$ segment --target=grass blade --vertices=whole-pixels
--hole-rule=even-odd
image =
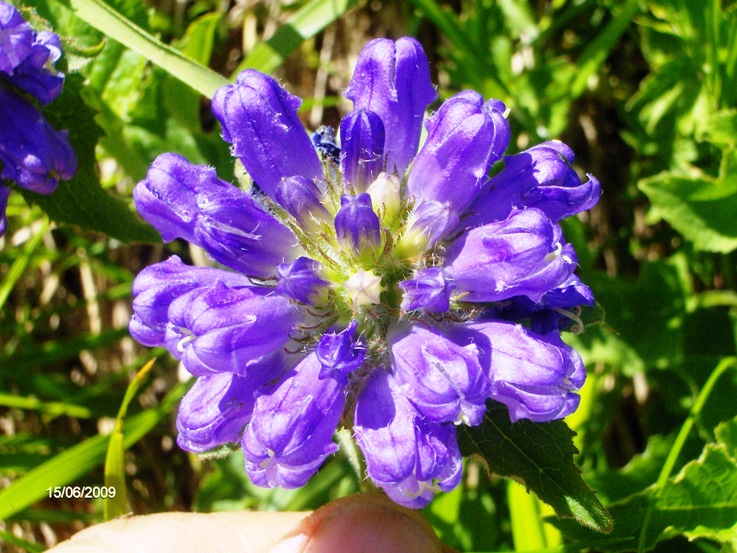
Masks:
[[[243,60],[234,72],[233,77],[246,68],[256,69],[265,73],[271,73],[283,63],[290,53],[294,51],[302,42],[312,37],[339,18],[355,4],[355,0],[312,0],[296,12],[267,40],[258,44],[247,58]]]
[[[5,278],[0,285],[0,310],[3,307],[9,295],[15,284],[24,272],[28,266],[35,250],[39,246],[49,227],[49,221],[44,217],[42,226],[29,242],[20,254],[14,261]]]
[[[127,493],[125,480],[124,441],[123,425],[129,403],[135,396],[154,364],[155,360],[151,359],[144,365],[131,382],[128,387],[116,418],[115,428],[110,438],[106,455],[104,475],[105,487],[117,489],[115,496],[106,496],[103,503],[104,509],[104,520],[109,520],[128,513]]]
[[[57,455],[52,459],[30,471],[0,492],[0,520],[4,520],[19,513],[37,501],[48,496],[47,489],[72,484],[92,470],[103,464],[110,437],[106,435],[97,435]],[[124,448],[128,448],[139,440],[155,427],[158,423],[167,418],[175,403],[182,397],[188,385],[184,383],[173,388],[156,409],[151,409],[136,415],[126,422],[123,429],[124,438],[123,443]]]
[[[226,78],[187,57],[175,49],[163,43],[127,19],[100,0],[58,0],[71,9],[77,16],[93,27],[143,56],[159,66],[175,77],[210,99],[216,90],[227,83]]]

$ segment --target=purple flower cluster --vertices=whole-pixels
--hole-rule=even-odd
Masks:
[[[362,51],[346,94],[356,108],[341,121],[338,138],[323,128],[310,137],[296,115],[301,102],[268,76],[250,69],[215,94],[212,107],[227,140],[254,182],[247,191],[220,180],[210,167],[193,165],[177,154],[160,155],[133,193],[137,209],[169,241],[179,237],[205,249],[223,268],[191,267],[175,257],[144,269],[135,280],[131,334],[145,346],[164,346],[198,379],[181,403],[177,423],[181,448],[201,453],[235,441],[242,445],[247,473],[259,486],[301,487],[338,448],[331,438],[338,427],[350,428],[365,458],[368,477],[398,503],[415,508],[425,505],[437,490],[452,490],[461,479],[462,462],[456,435],[457,425],[481,425],[489,399],[504,403],[512,420],[551,421],[575,411],[585,374],[580,356],[559,337],[581,306],[593,306],[592,292],[575,276],[576,253],[563,237],[558,221],[595,205],[602,190],[593,176],[584,183],[572,168],[573,153],[560,142],[548,142],[503,159],[510,137],[505,105],[466,90],[445,101],[424,123],[428,136],[420,147],[424,111],[436,98],[425,53],[414,38],[372,40]],[[491,166],[503,160],[504,167],[489,179]]]
[[[48,122],[36,105],[44,106],[58,97],[64,84],[64,75],[53,68],[54,63],[61,57],[61,43],[58,35],[47,31],[35,32],[16,8],[0,0],[0,122],[0,178],[16,182],[20,187],[42,194],[50,194],[56,189],[59,180],[69,179],[75,174],[77,162],[76,155],[69,142],[66,131],[56,131]],[[5,213],[10,190],[8,185],[0,183],[0,235],[4,234],[7,223]]]

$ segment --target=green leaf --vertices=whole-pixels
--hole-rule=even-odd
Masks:
[[[613,532],[606,536],[570,524],[566,521],[555,522],[568,537],[597,550],[615,553],[636,550],[644,513],[651,507],[652,513],[644,540],[644,551],[651,550],[661,541],[683,534],[691,538],[704,537],[728,543],[737,544],[737,464],[724,443],[707,444],[699,459],[689,463],[673,478],[669,479],[657,498],[654,486],[607,507],[615,522]]]
[[[82,100],[83,78],[80,74],[67,75],[63,94],[44,111],[52,126],[58,129],[68,129],[70,141],[77,155],[78,167],[76,175],[70,181],[62,181],[54,193],[47,196],[24,190],[20,190],[27,201],[38,205],[56,222],[74,225],[86,230],[101,232],[124,242],[158,242],[158,234],[129,209],[128,205],[101,187],[96,170],[95,149],[102,132],[95,122],[95,112]]]
[[[658,214],[700,250],[723,253],[727,253],[737,249],[737,225],[734,218],[737,211],[737,179],[731,178],[714,179],[707,176],[694,177],[680,176],[669,173],[665,173],[639,181],[638,186],[649,198]]]
[[[572,458],[577,452],[572,441],[574,434],[563,421],[554,421],[547,423],[536,423],[523,419],[512,424],[506,406],[495,402],[489,402],[484,422],[478,427],[460,427],[459,432],[459,444],[464,455],[478,456],[492,473],[513,478],[525,485],[528,490],[534,491],[541,500],[553,507],[558,517],[573,518],[581,524],[598,532],[606,533],[612,531],[612,519],[582,478]]]
[[[716,144],[732,147],[737,146],[737,110],[722,110],[713,114],[707,120],[704,131],[704,138]]]
[[[258,44],[246,59],[242,61],[233,73],[233,77],[246,68],[256,69],[265,73],[271,73],[283,63],[289,55],[304,41],[312,37],[336,20],[355,4],[356,0],[312,0],[303,6],[278,28],[271,38]]]

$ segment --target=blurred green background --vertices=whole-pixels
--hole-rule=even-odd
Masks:
[[[131,209],[130,192],[157,154],[171,150],[216,167],[221,178],[232,180],[237,173],[205,97],[245,66],[276,74],[291,92],[305,99],[301,114],[308,129],[337,124],[351,106],[341,97],[360,49],[371,38],[413,35],[423,43],[442,99],[468,87],[505,102],[511,110],[512,153],[548,139],[562,139],[577,153],[576,170],[598,176],[605,192],[597,208],[565,223],[565,233],[579,254],[581,279],[591,286],[602,309],[585,315],[593,322],[582,335],[565,337],[584,355],[589,375],[580,409],[566,422],[576,431],[577,465],[614,519],[614,530],[607,535],[552,517],[552,511],[514,482],[487,475],[480,463],[468,462],[462,486],[438,497],[424,512],[445,542],[463,551],[737,551],[737,365],[735,347],[737,302],[737,19],[734,2],[714,0],[576,0],[246,1],[30,0],[29,5],[64,38],[67,83],[63,97],[45,110],[57,128],[68,128],[80,159],[80,175],[49,198],[13,193],[8,210],[9,228],[0,244],[0,550],[40,552],[88,525],[125,511],[140,514],[169,510],[312,509],[359,488],[352,470],[342,454],[331,460],[303,490],[260,490],[247,481],[238,452],[222,460],[202,460],[178,450],[174,422],[178,400],[187,388],[187,379],[167,353],[139,347],[128,335],[132,279],[143,267],[175,253],[186,260],[201,260],[203,254],[178,241],[165,247]],[[114,500],[48,497],[56,486],[101,486],[114,483],[121,491]],[[130,33],[129,20],[171,48]],[[199,72],[186,59],[210,68]],[[156,361],[136,378],[147,361]]]

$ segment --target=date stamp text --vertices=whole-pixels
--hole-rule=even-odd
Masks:
[[[47,488],[47,493],[49,498],[58,499],[66,498],[71,499],[101,499],[114,498],[116,494],[116,488],[113,486],[57,486]]]

